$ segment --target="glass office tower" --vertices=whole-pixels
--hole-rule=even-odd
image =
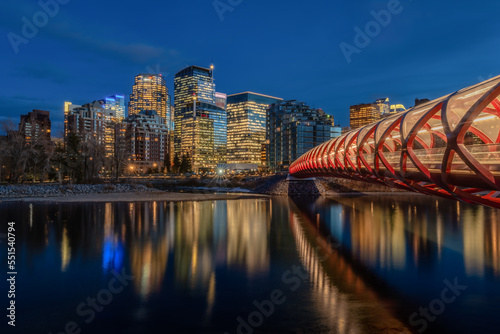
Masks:
[[[226,162],[227,150],[227,121],[226,110],[218,107],[214,105],[201,102],[197,102],[196,107],[196,117],[192,117],[193,111],[193,105],[182,109],[183,113],[181,122],[182,126],[181,141],[181,150],[182,154],[187,154],[191,157],[192,167],[193,171],[197,172],[201,171],[208,172],[215,171],[217,164]]]
[[[224,94],[215,92],[215,85],[213,81],[213,73],[211,69],[195,66],[191,66],[176,73],[174,81],[174,120],[175,126],[174,135],[174,150],[176,155],[181,156],[187,153],[191,158],[193,171],[215,171],[217,163],[226,163],[227,153],[227,117],[226,110],[223,106],[224,102]]]
[[[292,100],[274,103],[270,106],[268,116],[267,138],[269,141],[269,147],[268,152],[270,169],[274,171],[287,171],[290,164],[311,149],[320,144],[331,139],[335,132],[333,116],[327,114],[321,109],[317,109],[309,107],[303,102]]]
[[[142,111],[148,112],[155,111],[160,116],[166,119],[169,119],[168,110],[169,101],[168,89],[165,80],[161,74],[140,74],[135,77],[135,81],[129,103],[129,115],[139,114]]]
[[[227,99],[228,137],[228,163],[243,164],[255,164],[262,168],[267,167],[265,150],[266,138],[266,118],[268,106],[283,99],[275,97],[249,92],[244,92],[237,94],[229,95]]]

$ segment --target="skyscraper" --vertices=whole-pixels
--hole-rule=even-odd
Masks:
[[[193,171],[209,171],[214,170],[217,164],[226,161],[227,149],[227,118],[226,111],[223,107],[223,94],[216,94],[213,79],[213,68],[209,69],[196,66],[191,66],[182,70],[175,75],[174,84],[175,115],[174,120],[175,124],[174,151],[180,157],[185,154],[191,157]]]
[[[267,167],[265,150],[266,138],[266,119],[268,106],[283,99],[275,97],[249,92],[244,92],[237,94],[229,95],[227,99],[228,135],[228,163],[247,164],[255,164],[262,168]]]
[[[19,130],[23,136],[27,144],[35,143],[41,141],[50,142],[51,138],[51,129],[50,112],[41,110],[34,110],[26,115],[21,115],[20,119]]]
[[[125,100],[124,95],[113,95],[99,101],[103,104],[103,108],[111,110],[119,121],[123,120],[124,119],[126,115],[125,106]]]
[[[267,138],[269,142],[269,147],[268,152],[270,169],[274,171],[286,171],[291,163],[308,151],[318,145],[333,138],[338,130],[334,129],[334,120],[333,116],[327,114],[321,109],[312,108],[308,106],[303,102],[292,100],[288,101],[279,101],[271,105],[270,104],[268,116]]]
[[[160,116],[167,119],[169,118],[168,112],[169,98],[168,91],[165,80],[161,74],[140,74],[135,77],[135,81],[129,103],[129,115],[137,114],[143,111],[149,112],[150,111],[155,111]]]

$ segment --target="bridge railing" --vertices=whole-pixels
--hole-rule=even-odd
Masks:
[[[303,155],[290,166],[290,172],[293,177],[333,176],[386,184],[392,186],[496,207],[500,207],[500,76],[480,83],[366,126],[349,132],[316,147]]]

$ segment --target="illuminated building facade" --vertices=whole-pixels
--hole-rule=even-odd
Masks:
[[[255,164],[262,168],[267,167],[266,158],[266,120],[268,106],[283,99],[275,97],[249,92],[245,92],[228,96],[227,112],[228,122],[227,132],[228,138],[228,163],[239,164]]]
[[[269,163],[269,168],[274,171],[286,171],[291,163],[303,154],[317,145],[329,140],[333,137],[334,120],[333,116],[327,114],[322,110],[309,107],[304,102],[300,102],[293,100],[288,101],[280,101],[270,105],[268,116],[267,138],[269,141],[268,151]]]
[[[51,129],[50,112],[41,110],[34,110],[26,115],[21,115],[20,119],[19,130],[23,136],[27,144],[31,144],[41,141],[51,142]]]
[[[381,119],[381,115],[379,109],[373,104],[361,104],[357,105],[350,106],[350,129],[357,129],[362,127],[366,125],[377,121]]]
[[[174,150],[177,155],[181,156],[181,144],[183,128],[181,123],[188,115],[183,114],[189,106],[193,106],[195,101],[198,101],[215,105],[215,88],[213,82],[212,70],[206,68],[195,66],[191,66],[182,70],[175,75],[174,82],[174,121],[175,125],[174,136]]]
[[[334,126],[332,127],[331,138],[335,138],[338,137],[342,135],[342,128],[339,126]]]
[[[355,105],[350,107],[350,125],[351,129],[356,129],[372,123],[395,114],[399,112],[406,111],[406,108],[401,104],[397,104],[391,105],[388,98],[382,98],[377,100],[371,104],[365,104]]]
[[[381,116],[384,115],[388,115],[390,112],[390,105],[389,98],[380,98],[382,99],[377,99],[373,104],[374,106],[380,114]]]
[[[213,70],[196,66],[190,66],[177,73],[174,79],[174,98],[175,102],[174,111],[174,154],[180,156],[187,154],[191,159],[193,171],[210,171],[215,170],[217,164],[226,162],[227,154],[227,116],[225,106],[225,94],[215,93],[215,85],[213,81]]]
[[[401,112],[406,111],[406,109],[404,105],[400,104],[390,105],[390,113],[391,115],[394,114]]]
[[[126,115],[125,100],[125,99],[124,95],[113,95],[99,101],[103,104],[103,105],[105,109],[108,109],[112,111],[116,118],[120,121],[124,119]]]
[[[168,107],[170,103],[168,100],[169,98],[168,91],[165,80],[161,74],[140,74],[135,77],[135,81],[129,103],[129,115],[137,114],[143,111],[149,112],[154,111],[160,116],[164,118],[169,118],[168,111],[169,113]]]
[[[73,102],[65,101],[64,104],[64,137],[65,139],[68,135],[68,117],[72,110],[78,107],[81,107],[81,105],[76,105],[71,103]]]
[[[69,105],[65,105],[68,111],[65,110],[65,140],[67,140],[69,133],[76,133],[82,142],[92,141],[104,147],[106,157],[112,156],[114,152],[115,132],[115,128],[118,121],[116,115],[112,110],[104,108],[102,101],[94,101],[94,102],[79,106]]]
[[[182,128],[181,137],[181,153],[190,155],[192,166],[193,171],[215,171],[217,164],[226,162],[227,156],[227,117],[226,110],[211,104],[200,102],[196,102],[196,109],[192,106],[188,105],[187,107],[182,109],[182,116],[180,123]]]
[[[129,145],[130,159],[132,163],[132,168],[140,172],[145,172],[149,169],[161,169],[164,164],[167,151],[168,153],[169,137],[169,131],[165,119],[160,116],[154,111],[141,111],[141,113],[129,115],[124,122],[126,125],[126,137]]]

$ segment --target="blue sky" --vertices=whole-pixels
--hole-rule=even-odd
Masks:
[[[153,0],[131,1],[61,0],[58,11],[43,23],[43,16],[38,15],[40,26],[36,34],[17,46],[17,53],[8,38],[14,34],[23,38],[23,16],[31,23],[42,7],[34,0],[13,0],[0,2],[0,72],[4,83],[0,92],[0,119],[11,118],[17,122],[20,115],[35,109],[50,110],[53,121],[60,126],[64,101],[69,100],[79,105],[117,93],[130,94],[134,76],[139,73],[155,71],[163,73],[173,96],[173,74],[189,65],[207,66],[214,61],[217,90],[229,94],[248,90],[289,99],[301,100],[334,116],[337,123],[347,127],[349,105],[369,102],[388,96],[392,102],[412,106],[415,98],[436,98],[500,73],[500,19],[500,2],[494,0],[468,1],[402,0],[397,5],[396,0],[385,1],[312,0],[306,1],[220,0],[216,3],[226,11],[217,13],[213,0]],[[370,40],[347,60],[340,47],[341,42],[355,46],[355,26],[365,32],[367,23],[372,28]],[[376,29],[372,13],[390,8],[398,8],[391,14],[389,23]]]

